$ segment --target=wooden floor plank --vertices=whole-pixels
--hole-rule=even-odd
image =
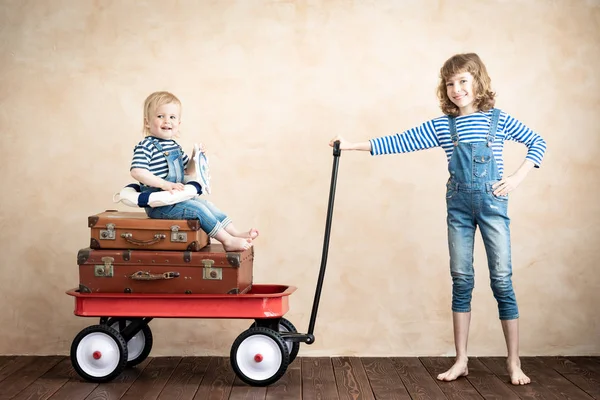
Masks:
[[[230,363],[229,358],[225,357],[212,357],[204,377],[193,400],[227,400],[230,394],[235,375],[232,370]]]
[[[266,397],[267,387],[253,387],[247,384],[242,381],[237,377],[235,377],[230,395],[228,400],[264,400]]]
[[[438,374],[448,370],[454,363],[454,357],[421,357],[420,360],[428,371],[431,376],[435,379],[436,383],[448,399],[481,399],[482,397],[465,377],[461,377],[454,381],[447,382],[437,380],[436,378]]]
[[[110,382],[98,385],[84,400],[115,400],[120,399],[123,395],[132,385],[138,377],[142,374],[144,369],[145,369],[153,359],[149,357],[134,368],[126,368],[124,372]],[[68,385],[67,383],[63,389]]]
[[[0,393],[0,400],[10,399],[26,388],[65,358],[64,356],[45,356],[43,357],[36,357],[33,362],[30,362],[22,368],[2,381],[2,389]]]
[[[182,359],[164,388],[160,394],[157,400],[191,400],[195,395],[207,369],[210,362],[210,357],[187,357]]]
[[[539,359],[547,365],[555,370],[588,394],[594,398],[600,399],[600,373],[594,371],[586,368],[584,363],[578,364],[565,357],[539,357]]]
[[[278,381],[267,387],[266,400],[302,400],[302,379],[301,370],[302,360],[297,358],[288,368],[283,377]]]
[[[412,399],[416,399],[427,400],[432,399],[436,400],[441,399],[447,399],[433,378],[418,358],[414,357],[393,357],[391,360],[393,365],[410,395]]]
[[[331,360],[329,357],[302,357],[302,386],[303,400],[329,399],[328,400],[338,399],[338,395],[335,377]]]
[[[548,366],[541,360],[536,357],[522,357],[521,360],[522,368],[535,372],[542,385],[550,390],[560,394],[561,398],[577,400],[590,400],[590,397],[582,390],[576,386],[552,368]]]
[[[552,400],[561,398],[555,393],[551,391],[542,385],[538,376],[534,370],[529,370],[525,367],[524,371],[531,379],[531,383],[527,385],[512,385],[506,369],[506,357],[479,357],[478,359],[505,384],[507,388],[514,392],[522,399],[547,399]]]
[[[374,395],[377,400],[409,400],[410,396],[401,379],[396,371],[392,362],[389,358],[375,357],[369,357],[361,359],[364,368],[368,378]]]
[[[40,357],[32,356],[18,356],[6,362],[0,371],[0,394],[4,386],[4,380],[11,375],[16,372],[20,370],[29,364],[34,362]]]
[[[469,372],[467,379],[479,393],[482,396],[487,400],[518,400],[519,396],[511,390],[477,358],[471,358],[469,361]]]
[[[344,400],[350,399],[353,400],[375,400],[366,372],[359,358],[355,357],[333,357],[332,362],[336,379],[339,399]]]
[[[181,361],[182,357],[158,357],[152,359],[148,366],[146,367],[127,391],[122,398],[122,400],[153,400],[157,399],[169,379]]]
[[[0,356],[0,370],[2,370],[6,364],[11,362],[17,357],[15,356]]]
[[[600,357],[568,357],[568,359],[580,366],[590,371],[600,374]]]
[[[94,383],[81,381],[82,380],[71,379],[49,398],[49,400],[77,400],[86,399],[98,385]]]
[[[65,357],[56,365],[43,375],[28,386],[14,397],[13,400],[44,400],[49,398],[72,378],[74,377],[75,372],[72,368],[70,358]]]

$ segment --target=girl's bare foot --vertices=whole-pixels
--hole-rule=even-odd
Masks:
[[[447,371],[438,375],[437,379],[441,381],[453,381],[462,376],[468,376],[468,369],[467,365],[468,363],[468,359],[457,359],[452,367]]]
[[[514,385],[525,385],[531,382],[530,378],[526,375],[524,373],[521,368],[520,360],[518,359],[515,361],[509,361],[507,358],[507,370],[510,376],[511,382]]]

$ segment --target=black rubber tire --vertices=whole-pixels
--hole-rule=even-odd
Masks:
[[[128,354],[127,351],[127,345],[120,333],[106,325],[93,325],[81,330],[73,340],[70,351],[70,356],[72,365],[76,372],[85,380],[96,383],[104,383],[110,381],[122,373],[126,366]],[[89,334],[100,333],[106,335],[116,343],[119,353],[116,367],[109,373],[104,375],[92,375],[86,372],[81,366],[77,356],[77,351],[83,339],[85,339]]]
[[[152,349],[153,343],[153,336],[150,328],[148,325],[144,325],[140,331],[144,336],[144,347],[140,355],[133,359],[129,359],[129,341],[128,344],[128,354],[127,367],[132,367],[137,365],[144,361],[149,355]],[[127,321],[133,322],[133,318],[123,318],[115,317],[113,318],[109,318],[106,325],[113,328],[121,333],[127,325]],[[116,323],[119,323],[118,329],[112,326]]]
[[[252,327],[243,332],[237,337],[232,346],[230,354],[230,362],[233,369],[237,376],[244,382],[252,386],[267,386],[279,380],[285,373],[289,364],[289,354],[287,345],[279,333],[271,329],[262,327]],[[240,367],[238,361],[238,351],[241,345],[248,339],[257,335],[264,336],[273,341],[280,351],[281,357],[281,362],[278,368],[272,375],[262,379],[255,379],[245,374]]]
[[[290,365],[294,361],[297,356],[299,352],[300,346],[300,342],[292,342],[284,340],[288,346],[288,350],[290,358]],[[279,332],[287,332],[296,333],[298,332],[295,326],[290,321],[285,318],[281,318],[279,325]],[[259,325],[255,322],[249,327],[256,327]]]

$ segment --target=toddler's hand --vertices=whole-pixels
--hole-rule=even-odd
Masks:
[[[170,191],[168,192],[173,193],[175,191],[180,191],[184,190],[184,185],[181,183],[176,183],[165,181],[164,182],[161,188],[161,189],[165,191]]]

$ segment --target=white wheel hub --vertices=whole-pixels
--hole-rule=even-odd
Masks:
[[[120,355],[119,346],[112,337],[104,333],[99,332],[95,332],[87,335],[80,341],[77,347],[76,354],[77,361],[81,369],[87,374],[94,377],[104,377],[109,375],[116,370],[119,363]]]
[[[266,380],[274,376],[280,368],[282,364],[282,354],[281,350],[276,342],[268,336],[260,334],[255,334],[243,340],[237,349],[236,358],[237,364],[240,370],[244,375],[253,380],[260,381]]]
[[[145,336],[142,330],[141,330],[127,342],[128,356],[128,361],[136,360],[135,359],[140,356],[144,349],[145,345]],[[110,326],[118,332],[119,332],[119,322],[117,321]],[[128,326],[132,321],[127,321],[125,326]]]

